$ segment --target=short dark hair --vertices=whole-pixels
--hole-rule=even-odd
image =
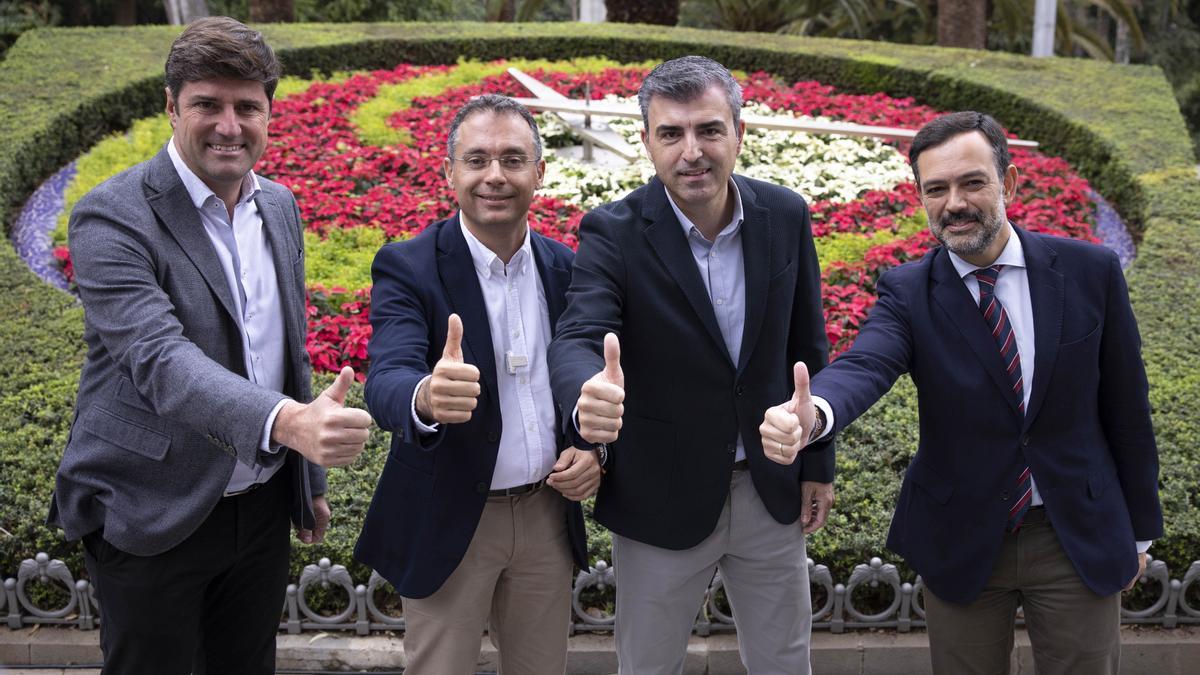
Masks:
[[[981,132],[992,147],[998,178],[1003,181],[1005,172],[1011,163],[1011,157],[1003,128],[990,115],[973,111],[963,111],[943,115],[925,124],[915,136],[908,154],[916,184],[920,187],[920,179],[918,165],[918,157],[925,150],[940,145],[958,135],[975,131]]]
[[[686,102],[698,98],[714,85],[720,85],[725,92],[734,125],[738,126],[742,104],[742,89],[727,68],[713,60],[702,56],[690,55],[663,62],[657,66],[647,75],[638,92],[638,100],[645,130],[649,131],[648,113],[652,98],[658,95],[676,102]]]
[[[451,124],[448,139],[448,155],[453,158],[459,139],[460,128],[463,122],[470,116],[477,113],[490,112],[498,115],[505,114],[518,116],[530,127],[536,159],[542,159],[543,148],[536,120],[526,107],[509,97],[495,94],[484,94],[471,99],[457,112]]]
[[[173,43],[165,65],[166,83],[173,99],[177,100],[184,83],[216,78],[256,81],[262,84],[268,101],[272,100],[282,69],[272,49],[266,42],[262,34],[229,17],[207,17],[192,21]]]

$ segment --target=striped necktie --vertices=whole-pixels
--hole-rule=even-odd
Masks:
[[[1007,312],[995,294],[995,287],[1002,264],[980,269],[973,271],[979,283],[979,307],[997,345],[1018,403],[1018,408],[1022,415],[1025,411],[1024,396],[1024,385],[1019,353],[1016,341]],[[1010,510],[1007,526],[1008,531],[1017,532],[1029,508],[1032,495],[1032,481],[1029,466],[1024,466],[1017,480],[1017,498]]]

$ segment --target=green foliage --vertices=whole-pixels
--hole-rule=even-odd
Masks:
[[[923,229],[927,223],[924,214],[906,219],[897,218],[897,230],[882,230],[870,234],[850,233],[831,233],[815,240],[820,270],[826,270],[830,262],[845,262],[852,263],[861,261],[870,248],[905,238]]]
[[[446,73],[433,73],[395,84],[381,86],[373,99],[359,106],[349,119],[357,126],[359,138],[365,143],[381,147],[412,143],[408,130],[396,128],[388,124],[388,119],[396,113],[409,107],[414,98],[436,95],[448,88],[463,86],[487,77],[503,74],[509,66],[524,70],[549,69],[571,73],[595,71],[620,66],[618,62],[605,58],[590,57],[561,61],[533,60],[518,58],[501,65],[459,58],[456,68]]]
[[[345,229],[331,229],[324,240],[314,233],[305,231],[304,235],[306,251],[306,277],[309,284],[319,284],[328,289],[339,288],[351,291],[369,287],[371,283],[370,269],[374,256],[386,240],[382,229],[365,226]]]
[[[67,226],[70,214],[77,202],[95,187],[116,174],[154,156],[172,136],[172,130],[166,113],[153,117],[137,120],[127,132],[119,132],[107,137],[78,159],[76,167],[76,175],[65,192],[64,208],[53,236],[55,245],[65,244],[67,240]]]
[[[1178,579],[1200,550],[1200,463],[1194,403],[1200,396],[1200,295],[1194,292],[1200,249],[1200,188],[1190,141],[1171,89],[1159,68],[1063,59],[1033,60],[1013,55],[771,35],[752,35],[627,25],[365,24],[361,25],[273,25],[263,27],[293,76],[392,66],[399,62],[451,63],[459,59],[529,58],[553,61],[590,53],[632,61],[655,60],[701,51],[732,68],[767,71],[788,80],[815,79],[852,91],[908,96],[941,109],[982,109],[995,115],[1019,136],[1040,141],[1048,153],[1065,156],[1117,207],[1141,239],[1139,258],[1127,277],[1142,333],[1159,449],[1167,533],[1152,549]],[[24,33],[0,65],[0,148],[0,200],[6,220],[41,180],[106,136],[162,109],[162,60],[178,27],[46,29]],[[66,436],[82,351],[82,312],[72,298],[37,281],[5,245],[0,252],[0,500],[0,550],[0,574],[13,574],[19,561],[42,549],[81,570],[77,549],[42,525],[56,467]],[[845,432],[839,447],[838,505],[828,528],[810,538],[810,555],[844,577],[854,565],[880,553],[898,483],[915,446],[915,392],[904,379],[886,398]],[[336,517],[325,544],[294,550],[292,576],[323,555],[347,565],[359,583],[369,574],[352,561],[351,551],[386,452],[386,435],[375,431],[366,452],[352,467],[331,471],[329,495]],[[360,269],[363,264],[324,259],[324,251],[311,250],[310,264]],[[589,542],[595,556],[609,559],[603,535],[593,527]],[[351,402],[361,404],[360,387],[353,388]]]

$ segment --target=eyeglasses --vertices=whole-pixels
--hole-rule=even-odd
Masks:
[[[487,170],[491,165],[493,161],[497,161],[504,172],[518,172],[523,170],[527,165],[539,161],[522,155],[507,155],[496,157],[485,155],[470,155],[462,157],[452,157],[451,159],[461,162],[468,171],[474,172]]]

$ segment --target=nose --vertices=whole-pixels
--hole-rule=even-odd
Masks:
[[[233,137],[240,135],[240,126],[235,107],[231,105],[222,107],[217,119],[216,131],[220,136]]]
[[[948,191],[946,209],[952,212],[960,212],[970,207],[966,198],[966,192],[960,189],[955,186],[951,186]]]
[[[488,183],[501,183],[506,182],[506,175],[500,164],[500,158],[494,157],[489,159],[488,165],[484,172],[484,180]]]
[[[694,134],[689,133],[684,136],[682,157],[685,161],[690,163],[698,161],[702,156],[701,146],[699,140]]]

